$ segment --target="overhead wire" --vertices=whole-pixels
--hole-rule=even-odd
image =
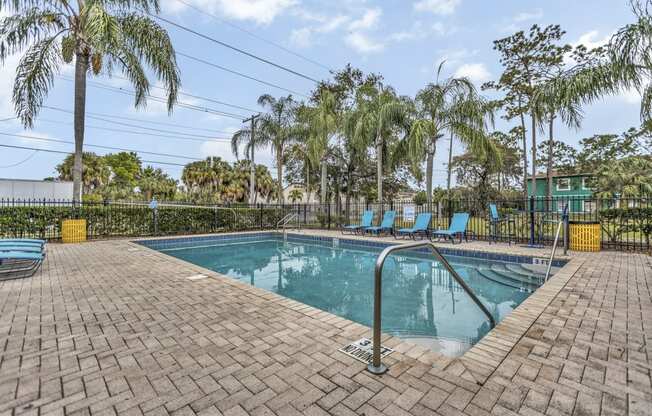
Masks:
[[[207,35],[158,15],[150,14],[153,17],[172,26],[219,45],[230,49],[254,59],[294,75],[313,82],[319,85],[320,81],[316,79],[283,65],[274,62],[268,59],[259,56]]]
[[[326,65],[304,55],[283,46],[275,42],[265,38],[247,29],[219,17],[192,4],[183,0],[175,0],[178,2],[200,13],[210,17],[220,22],[247,34],[257,39],[305,61],[315,65],[330,72],[334,71]]]
[[[0,169],[3,169],[15,167],[27,162],[28,161],[40,151],[38,150],[36,150],[32,153],[26,158],[16,163],[8,165],[4,165],[0,166]]]
[[[282,86],[239,72],[203,59],[182,52],[176,51],[176,54],[186,58],[223,71],[228,72],[253,81],[299,96],[306,98],[309,98],[308,95],[304,94]]]

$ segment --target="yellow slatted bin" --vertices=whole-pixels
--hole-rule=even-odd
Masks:
[[[600,251],[601,247],[601,227],[599,222],[570,222],[570,249],[575,251],[592,252]]]
[[[62,221],[62,239],[64,243],[74,243],[86,241],[87,237],[87,223],[85,219],[68,219]]]

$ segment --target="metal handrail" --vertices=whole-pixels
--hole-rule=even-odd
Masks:
[[[371,373],[378,375],[385,373],[388,368],[381,363],[381,307],[382,285],[382,271],[386,258],[393,252],[421,247],[428,247],[432,253],[436,258],[453,277],[485,315],[489,320],[492,329],[495,327],[496,323],[494,318],[486,307],[479,299],[468,285],[452,267],[448,261],[443,257],[436,246],[431,241],[420,241],[418,242],[396,245],[385,248],[377,258],[375,268],[373,333],[373,356],[372,361],[367,368]]]
[[[284,216],[276,225],[277,230],[281,225],[284,228],[291,221],[296,218],[298,218],[298,214],[294,212],[293,212]]]
[[[554,258],[558,243],[560,233],[562,225],[564,224],[564,220],[560,220],[558,224],[556,231],[555,237],[550,257],[548,262],[547,269],[544,280],[546,283],[548,279],[550,274]]]
[[[562,219],[558,223],[556,231],[552,249],[550,257],[548,262],[547,269],[544,280],[544,284],[548,279],[551,271],[552,265],[557,247],[562,226],[568,221],[568,204],[563,210],[562,215]],[[564,234],[564,254],[567,254],[568,245],[567,240],[568,228],[566,228]]]

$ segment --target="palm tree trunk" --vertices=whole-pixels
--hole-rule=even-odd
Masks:
[[[251,149],[251,155],[250,162],[251,160],[250,175],[250,191],[249,200],[250,204],[255,204],[256,198],[256,173],[254,155],[254,147],[252,144]]]
[[[278,197],[280,204],[284,204],[283,185],[282,181],[283,175],[283,165],[282,161],[283,159],[283,155],[281,151],[280,150],[276,152],[277,156],[277,165]]]
[[[531,125],[532,133],[531,131],[532,139],[532,170],[531,168],[532,176],[532,190],[531,194],[536,198],[537,194],[536,173],[537,164],[536,155],[536,144],[537,140],[536,135],[536,114],[532,110],[531,119]]]
[[[76,53],[75,66],[74,104],[74,127],[75,149],[73,168],[73,202],[80,202],[82,198],[83,150],[85,119],[86,79],[86,74],[88,67],[88,55],[82,52]]]
[[[321,165],[321,175],[320,173],[321,179],[321,188],[320,201],[322,205],[326,203],[327,192],[326,188],[327,178],[327,165],[326,160],[322,160]]]
[[[549,121],[549,133],[548,146],[547,169],[547,197],[550,201],[552,197],[553,173],[552,171],[553,167],[553,151],[554,141],[553,137],[554,127],[554,115],[552,115]]]
[[[522,182],[523,190],[523,195],[526,200],[528,195],[527,182],[528,174],[527,147],[526,132],[525,121],[525,117],[523,113],[520,113],[520,119],[522,132],[522,140],[523,152],[522,156],[523,160],[523,184]]]
[[[447,196],[450,200],[451,194],[450,196],[451,184],[452,162],[452,158],[453,150],[452,151],[453,144],[453,136],[451,132],[450,136],[449,147],[448,161],[447,170]]]
[[[426,167],[426,189],[427,203],[430,208],[432,201],[433,168],[434,162],[434,156],[435,152],[429,149],[427,154]],[[435,144],[432,144],[433,149]]]
[[[382,205],[383,199],[383,168],[382,147],[382,142],[378,136],[376,143],[377,163],[377,202]]]

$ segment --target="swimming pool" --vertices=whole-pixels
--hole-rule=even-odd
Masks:
[[[368,326],[372,325],[374,270],[376,258],[386,243],[296,235],[283,236],[274,232],[238,235],[140,241],[139,243],[172,256],[348,319]],[[382,328],[385,332],[450,356],[460,355],[485,335],[491,329],[486,317],[440,263],[424,252],[407,251],[391,255],[386,261],[383,276],[383,301]],[[445,248],[442,252],[455,269],[475,292],[497,321],[503,319],[540,285],[544,270],[542,266],[534,265],[531,257],[495,255]]]

